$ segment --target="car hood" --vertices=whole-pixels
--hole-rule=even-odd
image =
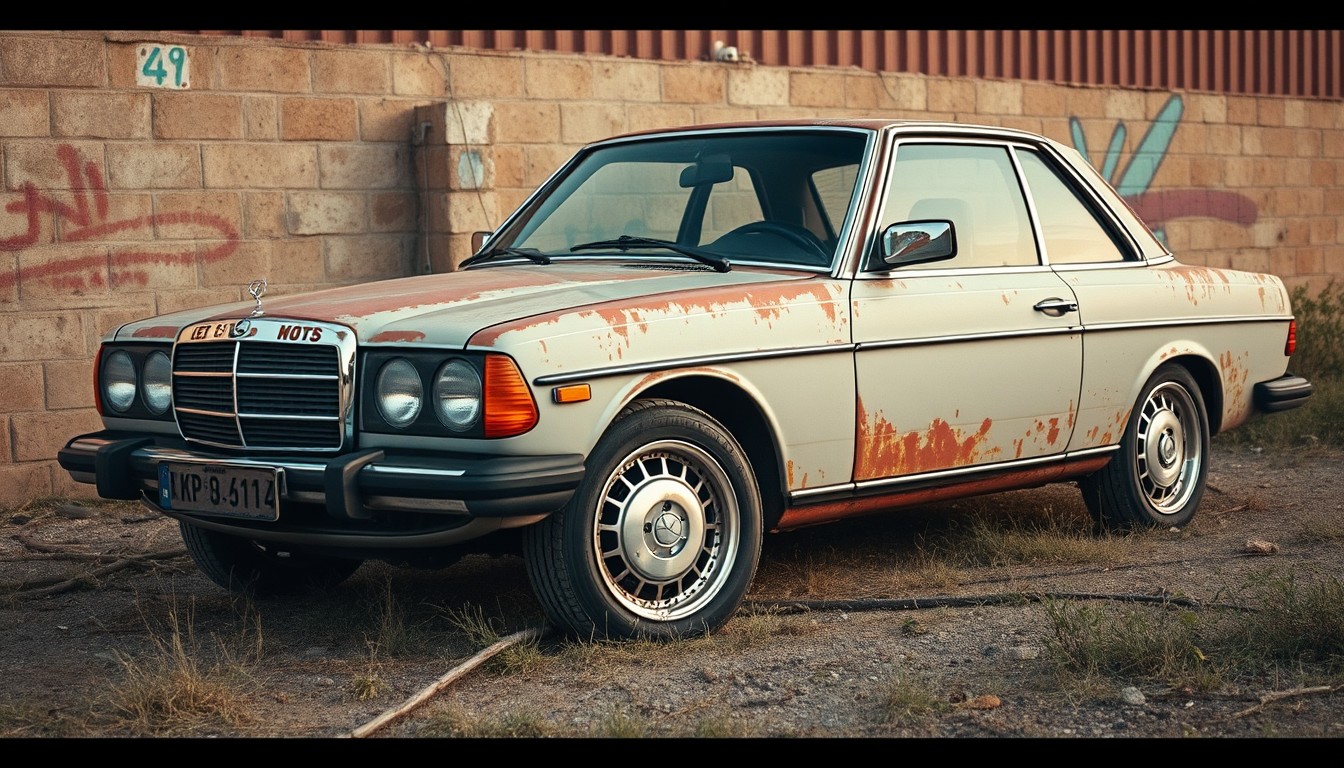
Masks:
[[[351,327],[362,344],[419,343],[438,346],[464,347],[474,333],[490,326],[562,310],[674,292],[807,278],[813,273],[738,267],[726,273],[675,266],[631,265],[623,261],[604,264],[505,265],[346,286],[290,296],[262,296],[261,308],[266,318],[335,323]],[[249,316],[258,303],[250,300],[154,317],[124,325],[113,335],[118,339],[174,340],[181,328],[196,322],[236,319]]]

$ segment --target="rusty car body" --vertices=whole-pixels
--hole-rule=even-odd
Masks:
[[[507,218],[457,270],[270,298],[259,281],[246,302],[128,322],[105,337],[98,358],[98,406],[106,429],[72,438],[58,456],[63,468],[106,498],[135,499],[174,518],[197,565],[223,587],[260,593],[339,583],[367,559],[427,567],[449,566],[464,553],[500,549],[522,555],[538,599],[555,625],[577,636],[669,638],[718,629],[738,610],[755,574],[764,534],[950,498],[1075,480],[1097,521],[1113,528],[1188,524],[1203,495],[1211,435],[1307,401],[1312,384],[1288,371],[1296,330],[1285,285],[1273,275],[1182,264],[1078,152],[1025,131],[950,123],[851,119],[699,126],[626,135],[586,145]]]

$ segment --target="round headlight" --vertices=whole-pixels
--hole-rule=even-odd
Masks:
[[[171,363],[167,354],[162,351],[153,351],[145,358],[141,389],[142,397],[148,409],[156,415],[163,414],[171,404],[172,398]]]
[[[117,350],[106,356],[103,361],[102,367],[101,384],[105,401],[114,411],[123,412],[130,407],[134,399],[137,387],[135,367],[130,354],[123,350]]]
[[[395,427],[404,427],[414,422],[421,410],[423,398],[423,386],[418,371],[410,362],[402,358],[396,358],[386,363],[378,374],[376,386],[377,405],[381,415],[386,422]]]
[[[453,359],[441,366],[436,376],[433,388],[433,403],[440,422],[452,431],[464,431],[474,426],[478,421],[482,408],[482,381],[475,368],[463,360]]]

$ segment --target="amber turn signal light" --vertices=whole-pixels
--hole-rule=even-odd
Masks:
[[[483,431],[485,437],[494,438],[515,436],[526,432],[536,425],[538,418],[537,408],[526,383],[513,360],[504,355],[489,355],[485,358],[484,409]]]

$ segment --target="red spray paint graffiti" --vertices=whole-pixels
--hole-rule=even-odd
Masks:
[[[166,225],[196,225],[208,231],[199,240],[222,241],[198,254],[193,240],[179,252],[120,250],[109,256],[95,255],[67,258],[0,274],[0,290],[29,280],[46,280],[57,286],[78,290],[87,286],[104,287],[102,268],[108,265],[111,288],[126,284],[147,285],[149,267],[188,264],[197,259],[210,262],[225,258],[236,250],[239,236],[234,225],[221,216],[200,212],[165,212],[108,222],[109,197],[101,170],[96,163],[82,161],[74,146],[63,144],[57,147],[57,158],[65,170],[70,184],[71,202],[62,202],[38,190],[31,181],[22,185],[23,198],[5,205],[6,212],[26,217],[26,231],[0,240],[0,252],[22,251],[35,245],[41,237],[43,214],[51,214],[71,226],[61,231],[61,242],[93,241],[111,234]]]

